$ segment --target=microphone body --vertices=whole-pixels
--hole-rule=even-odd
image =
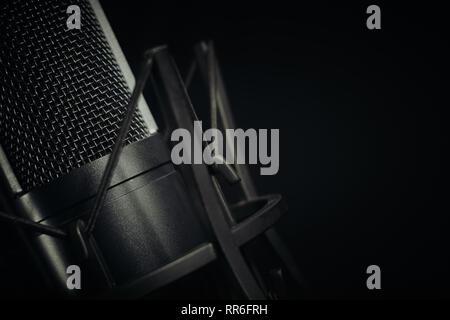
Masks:
[[[0,212],[0,218],[15,222],[36,232],[23,233],[34,257],[52,288],[65,295],[139,297],[171,283],[216,260],[224,285],[208,282],[206,286],[215,287],[222,297],[273,298],[285,296],[290,284],[301,285],[302,278],[292,256],[273,227],[287,207],[279,194],[259,196],[246,166],[193,164],[180,164],[175,168],[170,158],[168,137],[173,130],[180,128],[195,136],[194,124],[198,117],[188,95],[188,89],[166,47],[160,47],[147,51],[143,70],[137,84],[105,16],[97,0],[7,0],[0,8],[0,176],[0,189],[6,190],[7,196],[0,195],[1,207],[7,207],[14,216]],[[209,89],[211,107],[216,105],[224,129],[235,127],[212,42],[197,45],[195,60]],[[165,129],[160,132],[142,95],[137,99],[145,83],[143,79],[151,74]],[[69,29],[67,7],[79,6],[81,14],[81,29]],[[81,271],[81,291],[68,284],[75,264]],[[240,199],[232,204],[228,186],[242,192]],[[121,150],[116,140],[123,137],[124,146]],[[208,273],[202,268],[203,282]],[[132,110],[138,100],[134,117]]]
[[[216,255],[196,214],[182,178],[172,165],[168,148],[160,133],[143,97],[141,97],[103,207],[91,239],[81,239],[77,222],[90,212],[107,162],[116,138],[130,98],[130,89],[134,87],[134,78],[97,0],[60,1],[56,0],[26,1],[5,1],[0,16],[1,39],[0,60],[0,162],[2,182],[9,194],[8,201],[15,214],[39,223],[70,230],[71,237],[62,239],[42,234],[31,234],[27,237],[38,262],[55,288],[69,295],[80,293],[67,287],[67,268],[71,265],[79,265],[82,273],[82,292],[88,294],[109,294],[130,297],[142,295],[166,284],[214,260]],[[71,5],[78,5],[81,10],[81,29],[68,29],[66,8]]]

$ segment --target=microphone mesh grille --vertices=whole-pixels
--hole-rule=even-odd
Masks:
[[[130,96],[129,88],[107,42],[102,30],[88,1],[62,0],[5,1],[0,8],[0,142],[22,187],[26,191],[49,182],[69,172],[74,169],[110,153],[118,133]],[[132,123],[126,140],[127,144],[146,138],[151,135],[138,111]],[[68,29],[66,23],[70,14],[66,13],[67,6],[77,4],[81,10],[81,29]]]

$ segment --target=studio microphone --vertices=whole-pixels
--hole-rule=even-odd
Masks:
[[[38,223],[45,229],[27,235],[36,258],[55,289],[69,295],[87,292],[98,294],[105,292],[115,295],[130,297],[144,294],[198,268],[214,259],[215,254],[193,209],[180,176],[171,163],[169,152],[144,98],[140,97],[137,108],[125,139],[125,145],[114,171],[106,197],[91,237],[83,243],[77,243],[77,232],[83,232],[75,223],[87,215],[93,206],[103,174],[126,112],[135,80],[98,1],[27,0],[23,1],[7,1],[2,4],[0,16],[1,41],[0,52],[0,154],[3,183],[8,192],[9,206],[18,219]],[[67,24],[67,7],[77,4],[81,13],[81,29],[68,29]],[[82,280],[81,291],[68,288],[68,266],[78,266],[81,270]]]
[[[6,195],[2,204],[8,212],[0,211],[0,220],[15,223],[24,231],[32,253],[52,288],[63,296],[140,297],[172,283],[217,260],[227,286],[240,293],[225,296],[258,299],[279,297],[289,281],[286,274],[300,284],[300,276],[292,257],[272,226],[286,210],[280,195],[258,196],[246,165],[172,164],[169,134],[180,127],[195,137],[194,123],[199,120],[188,95],[187,87],[166,47],[153,48],[144,54],[142,66],[135,80],[98,0],[37,0],[17,1],[9,0],[2,4],[0,16],[0,184]],[[221,124],[224,129],[235,127],[212,43],[200,43],[195,50],[195,64],[201,72],[208,87],[217,125]],[[164,123],[164,131],[158,127],[142,94],[148,77],[156,92]],[[223,188],[224,184],[239,185],[244,196],[237,203],[229,204]],[[81,13],[81,23],[75,28],[69,27],[68,14],[71,9]],[[72,276],[81,274],[80,282]]]

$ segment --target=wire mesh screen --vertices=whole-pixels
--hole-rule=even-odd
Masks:
[[[23,189],[28,190],[51,181],[87,163],[110,153],[129,100],[130,92],[92,9],[88,1],[42,0],[2,1],[0,16],[0,142]],[[137,111],[125,143],[131,143],[142,139],[150,135],[141,116]],[[81,29],[68,29],[66,23],[69,16],[66,12],[68,5],[77,4],[81,10]]]

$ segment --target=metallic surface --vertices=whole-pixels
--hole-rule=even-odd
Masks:
[[[7,1],[2,4],[0,15],[0,75],[0,141],[21,186],[26,191],[54,180],[74,169],[110,153],[130,96],[129,88],[111,50],[110,46],[103,33],[93,9],[88,1],[27,0],[29,1]],[[131,143],[149,136],[150,132],[141,115],[137,113],[132,123],[126,142]],[[67,7],[75,3],[80,6],[83,21],[81,30],[69,30],[66,25]]]
[[[135,79],[122,50],[105,14],[98,0],[89,0],[90,3],[107,41],[126,82],[131,90],[135,85]],[[155,133],[158,129],[157,125],[143,96],[141,95],[138,102],[139,113],[144,121],[148,129],[151,134]]]
[[[119,294],[123,297],[132,297],[143,294],[182,276],[215,259],[215,251],[210,249],[194,251],[198,248],[207,246],[207,238],[187,195],[186,187],[180,176],[171,163],[167,149],[159,133],[148,138],[125,147],[121,156],[97,224],[90,239],[94,244],[94,249],[86,260],[77,254],[75,239],[60,239],[46,235],[29,235],[32,251],[38,255],[40,263],[57,290],[61,290],[67,294],[74,294],[66,289],[66,267],[72,264],[80,265],[87,276],[83,277],[87,282],[82,285],[87,288],[79,293],[90,295],[114,295]],[[43,224],[69,230],[73,224],[86,216],[92,207],[94,199],[108,156],[104,156],[54,181],[17,198],[14,203],[17,212],[25,216],[29,216]],[[105,285],[105,274],[109,281]]]

